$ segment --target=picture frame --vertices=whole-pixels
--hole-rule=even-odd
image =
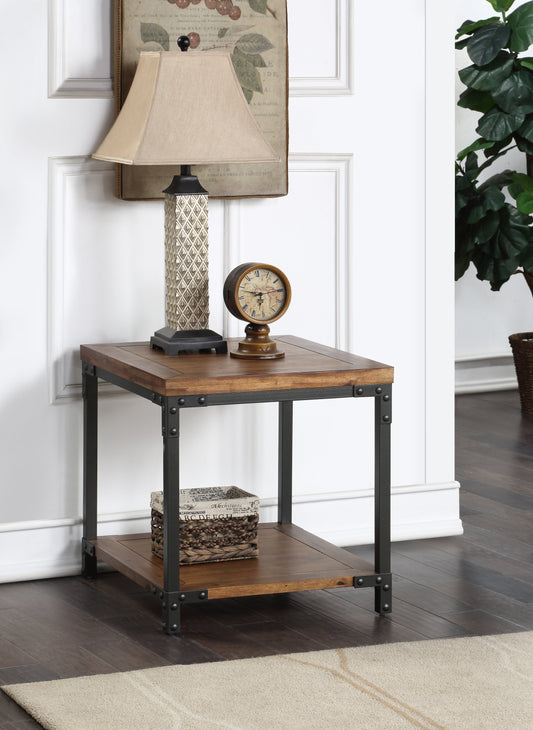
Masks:
[[[176,43],[179,35],[189,35],[191,42],[190,53],[225,48],[230,53],[237,76],[252,112],[268,141],[280,157],[279,163],[254,164],[212,165],[199,167],[195,172],[212,198],[274,197],[286,195],[288,191],[288,64],[287,41],[287,0],[168,0],[115,0],[114,67],[115,115],[119,112],[126,98],[134,76],[140,51],[178,50]],[[173,166],[138,166],[116,165],[116,196],[126,200],[163,199],[162,191],[177,172]]]

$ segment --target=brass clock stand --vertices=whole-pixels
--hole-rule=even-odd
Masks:
[[[277,350],[277,343],[269,338],[270,328],[265,324],[249,323],[245,329],[246,337],[238,343],[238,349],[229,353],[231,357],[246,359],[246,358],[275,359],[281,358],[285,356],[285,352]]]

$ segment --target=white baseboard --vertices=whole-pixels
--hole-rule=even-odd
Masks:
[[[0,583],[70,576],[79,574],[81,569],[81,518],[0,524]],[[363,492],[352,491],[315,495],[295,495],[293,502],[293,522],[338,546],[369,544],[373,541],[373,494],[370,490]],[[462,526],[459,517],[459,483],[452,482],[444,484],[416,485],[392,488],[392,519],[391,532],[393,541],[446,536],[462,534]],[[124,534],[150,531],[149,511],[140,511],[120,514],[100,515],[98,523],[99,534]],[[275,521],[277,517],[276,499],[263,499],[260,510],[260,521]]]
[[[392,487],[391,495],[391,540],[396,541],[458,535],[464,533],[459,516],[459,482]],[[372,490],[295,497],[293,501],[293,520],[295,524],[338,546],[363,545],[372,543],[374,539],[374,498]],[[275,500],[263,500],[261,518],[265,521],[274,521],[276,517]],[[339,499],[344,502],[339,506]]]
[[[457,357],[455,367],[455,393],[460,394],[517,389],[517,381],[512,354],[500,354]]]

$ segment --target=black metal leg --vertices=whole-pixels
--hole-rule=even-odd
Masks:
[[[174,397],[165,397],[162,404],[163,432],[163,491],[164,513],[163,518],[164,540],[164,584],[161,596],[162,602],[162,623],[166,634],[175,635],[180,629],[179,556],[179,416],[178,398]]]
[[[97,570],[97,562],[93,543],[88,542],[97,538],[97,453],[98,379],[95,373],[94,367],[84,363],[82,373],[83,411],[83,519],[82,546],[82,574],[86,577],[95,577]]]
[[[386,574],[387,578],[378,577],[375,589],[375,610],[379,613],[389,613],[392,608],[392,588],[390,578],[391,565],[390,558],[391,543],[390,538],[390,501],[391,497],[390,482],[390,450],[391,400],[392,390],[391,386],[380,386],[376,388],[375,405],[375,571],[379,574]]]
[[[278,466],[278,522],[284,524],[288,524],[292,522],[292,460],[293,438],[293,401],[280,401],[279,406],[279,443]]]

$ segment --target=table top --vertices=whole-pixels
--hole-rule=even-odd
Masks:
[[[375,361],[293,336],[277,336],[278,349],[285,351],[285,358],[270,360],[248,360],[232,358],[229,354],[183,354],[168,356],[161,351],[151,348],[148,342],[89,345],[82,345],[79,352],[82,361],[165,396],[249,392],[382,384],[393,383],[393,367]],[[236,349],[239,338],[228,340],[228,350]]]

